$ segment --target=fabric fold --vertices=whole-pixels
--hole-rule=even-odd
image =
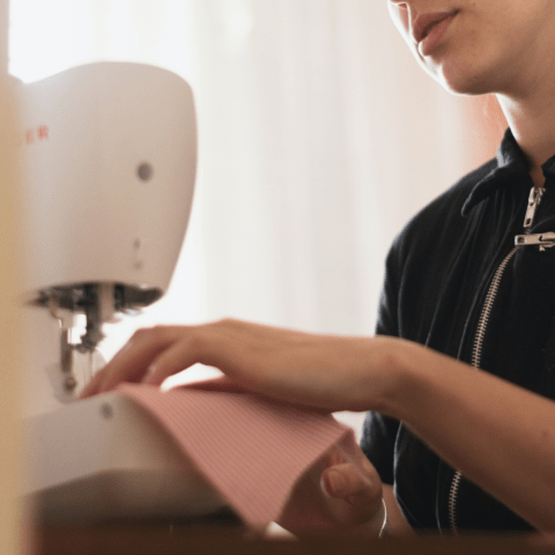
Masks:
[[[181,450],[234,511],[252,528],[261,529],[278,518],[295,483],[311,466],[337,443],[355,461],[356,441],[352,430],[335,420],[332,416],[279,403],[258,395],[243,391],[222,380],[220,387],[211,380],[204,389],[196,383],[192,388],[184,387],[163,391],[156,387],[140,384],[125,384],[118,387],[119,392],[135,401],[160,423],[164,430],[174,439]]]

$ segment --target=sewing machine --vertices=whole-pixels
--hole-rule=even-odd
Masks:
[[[29,335],[27,394],[27,432],[31,460],[25,492],[41,519],[51,522],[94,522],[118,519],[178,518],[212,512],[224,504],[184,459],[173,443],[137,405],[115,393],[73,403],[86,383],[104,363],[97,347],[104,337],[103,326],[154,303],[166,292],[179,254],[189,218],[196,171],[196,124],[192,93],[185,81],[168,71],[144,65],[124,63],[98,63],[71,69],[37,83],[17,85],[22,130],[26,257],[27,327]]]

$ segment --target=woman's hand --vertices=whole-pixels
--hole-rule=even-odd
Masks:
[[[335,447],[307,471],[295,486],[278,521],[281,526],[298,537],[326,534],[359,534],[369,536],[378,536],[382,530],[386,516],[382,499],[382,484],[377,472],[361,451],[357,452],[357,461],[360,467],[355,465],[341,448]]]
[[[372,367],[379,365],[384,338],[336,337],[311,334],[229,320],[219,322],[198,326],[161,326],[137,331],[126,346],[94,378],[82,394],[83,398],[110,390],[123,382],[144,382],[158,386],[169,376],[181,371],[198,362],[217,367],[242,387],[282,400],[310,407],[329,410],[366,410],[371,403],[364,397],[368,373],[376,382],[368,385],[376,392],[381,381],[379,372],[371,372]],[[337,446],[312,467],[295,486],[278,522],[282,527],[299,536],[326,533],[361,533],[378,536],[385,518],[381,482],[377,472],[359,449],[354,462]]]
[[[143,382],[158,386],[169,376],[198,363],[217,367],[244,388],[287,402],[329,411],[352,410],[359,411],[376,408],[376,402],[389,386],[390,372],[385,371],[392,360],[390,354],[392,338],[341,337],[312,334],[230,320],[197,326],[161,326],[137,331],[128,343],[105,368],[101,370],[84,390],[82,398],[111,390],[122,382]]]

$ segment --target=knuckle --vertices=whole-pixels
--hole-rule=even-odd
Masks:
[[[202,329],[195,329],[190,332],[183,340],[184,345],[189,352],[197,354],[203,353],[207,343],[205,334]]]
[[[133,334],[130,341],[133,342],[139,342],[144,340],[145,338],[150,332],[149,328],[141,328],[137,330],[133,333]]]
[[[151,327],[140,328],[133,333],[131,340],[133,343],[138,342],[136,343],[155,342],[161,340],[167,335],[167,326],[160,325],[156,325]]]
[[[145,329],[146,334],[153,340],[162,339],[167,335],[168,327],[163,325],[158,324],[151,327]]]
[[[237,325],[238,324],[238,320],[230,317],[224,317],[217,322],[218,325],[222,327],[233,327]]]

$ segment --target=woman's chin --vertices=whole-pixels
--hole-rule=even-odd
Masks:
[[[463,64],[444,61],[441,65],[432,68],[426,68],[432,77],[449,92],[456,95],[478,95],[496,92],[499,84],[497,79],[488,78],[487,72],[482,71],[474,67],[465,67]]]

